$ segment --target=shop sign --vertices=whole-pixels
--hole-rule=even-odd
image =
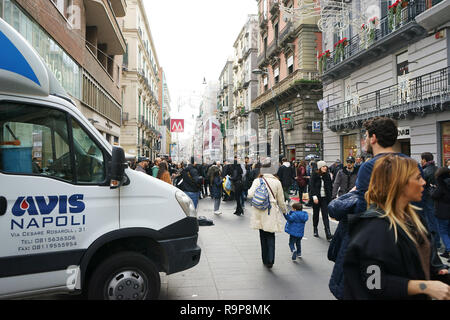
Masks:
[[[398,135],[397,139],[409,139],[410,137],[410,127],[398,127]]]
[[[312,132],[315,133],[320,133],[321,131],[321,121],[313,121],[312,124]]]

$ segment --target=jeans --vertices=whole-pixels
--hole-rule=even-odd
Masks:
[[[297,254],[300,255],[301,255],[301,243],[302,237],[297,237],[290,235],[289,240],[289,246],[291,250],[291,252],[294,252],[295,250],[295,246],[297,249]]]
[[[246,198],[245,193],[245,192],[244,190],[241,194],[240,200],[241,198],[241,205],[243,209],[245,206],[245,196]]]
[[[448,252],[450,252],[450,220],[446,219],[441,219],[437,218],[439,230],[440,237],[441,237],[445,247],[445,251]]]
[[[185,191],[186,194],[192,199],[195,209],[197,209],[199,198],[199,192],[187,192]]]
[[[261,248],[262,254],[262,260],[264,264],[272,264],[274,263],[275,253],[275,233],[272,233],[264,231],[260,229],[259,231],[260,235]]]
[[[214,209],[215,213],[217,211],[219,211],[221,201],[221,197],[217,198],[215,198],[214,201]]]

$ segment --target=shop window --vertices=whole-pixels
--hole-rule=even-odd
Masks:
[[[357,134],[352,134],[350,135],[342,136],[342,158],[344,159],[350,156],[356,157],[357,153],[358,153],[357,140]]]
[[[450,160],[450,121],[446,122],[441,123],[441,142],[442,162],[442,166],[445,166],[447,160]]]

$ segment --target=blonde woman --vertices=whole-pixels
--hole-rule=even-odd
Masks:
[[[253,205],[251,208],[251,228],[259,230],[263,265],[264,264],[268,269],[273,267],[275,255],[275,234],[284,231],[284,219],[282,215],[287,212],[284,196],[283,188],[280,181],[274,175],[266,173],[267,174],[260,174],[253,182],[251,187],[248,192],[248,197],[252,199],[260,184],[265,184],[268,192],[270,203],[270,209],[262,210],[256,209]]]
[[[361,215],[349,218],[349,228],[350,240],[347,250],[344,263],[344,299],[435,299],[450,300],[450,286],[442,281],[448,281],[448,271],[446,266],[442,264],[431,244],[431,237],[416,210],[421,210],[410,203],[421,201],[425,183],[419,171],[417,162],[411,159],[392,154],[378,159],[375,164],[368,189],[365,196],[369,209]]]

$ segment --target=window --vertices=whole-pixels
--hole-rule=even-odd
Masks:
[[[274,40],[276,45],[278,45],[279,28],[279,24],[278,23],[274,25]]]
[[[274,81],[276,85],[279,81],[279,67],[277,66],[274,70]]]
[[[57,178],[66,181],[73,181],[72,163],[70,152],[66,117],[64,113],[54,109],[25,105],[8,103],[0,105],[0,171],[7,173],[14,173],[39,175]]]
[[[72,118],[72,125],[74,145],[75,162],[76,166],[78,183],[101,183],[105,181],[106,173],[105,175],[104,158],[101,150],[77,122]]]
[[[288,56],[287,63],[287,68],[288,74],[289,74],[293,73],[294,69],[293,56],[292,54],[289,58]]]
[[[357,139],[357,135],[355,134],[352,134],[348,135],[342,136],[342,158],[345,159],[349,156],[350,156],[356,157],[358,153]]]
[[[66,19],[68,19],[70,14],[68,9],[72,6],[72,4],[73,0],[51,0],[55,5],[58,10]]]

